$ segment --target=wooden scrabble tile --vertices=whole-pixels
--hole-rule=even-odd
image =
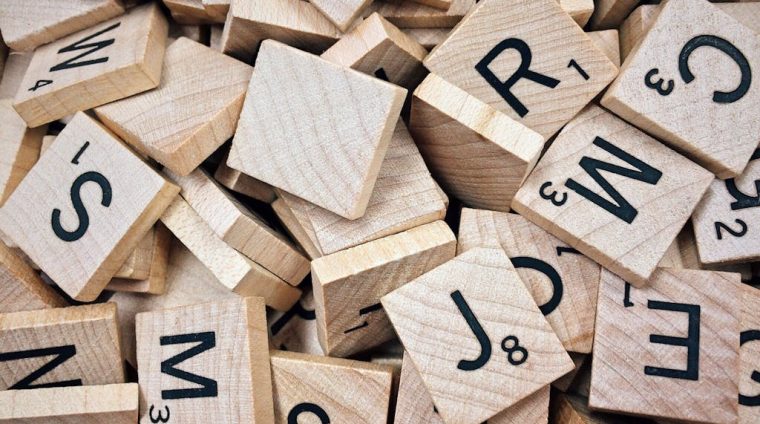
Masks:
[[[301,254],[291,242],[272,228],[228,193],[203,170],[197,169],[190,174],[184,177],[168,172],[169,177],[182,188],[182,196],[195,211],[222,241],[293,286],[299,285],[309,272],[310,264],[308,259]]]
[[[172,22],[169,27],[167,46],[180,37],[185,37],[200,43],[204,43],[208,41],[209,37],[209,31],[208,26],[196,25],[183,25]]]
[[[691,223],[687,223],[681,231],[674,242],[668,250],[658,266],[664,267],[707,270],[725,272],[731,272],[740,274],[742,281],[747,281],[751,279],[753,274],[752,264],[748,263],[716,264],[707,265],[700,263],[698,249],[693,227]],[[672,251],[677,249],[677,253]]]
[[[411,0],[414,2],[424,5],[426,5],[444,10],[448,10],[451,6],[454,0]]]
[[[159,222],[154,227],[142,241],[149,243],[146,252],[137,254],[148,258],[147,276],[138,279],[134,278],[115,277],[106,285],[106,290],[156,294],[163,294],[166,288],[166,278],[169,255],[172,239],[171,233],[164,225]],[[132,257],[137,252],[140,248],[133,252]]]
[[[133,383],[91,386],[39,388],[32,390],[18,390],[0,391],[0,423],[50,424],[55,423],[88,423],[131,424],[137,422],[138,414],[138,384]]]
[[[742,311],[740,327],[740,346],[739,403],[738,412],[739,424],[750,424],[760,421],[760,409],[758,405],[760,398],[758,390],[760,382],[760,317],[757,313],[760,307],[760,289],[742,284]]]
[[[273,419],[272,391],[264,300],[258,297],[245,298],[191,305],[158,311],[139,313],[136,318],[137,352],[139,371],[141,423],[160,421],[159,417],[185,422],[271,423]]]
[[[411,28],[402,30],[403,32],[414,40],[427,50],[431,50],[436,46],[445,40],[452,28]]]
[[[248,63],[253,61],[263,40],[273,39],[300,49],[316,53],[321,53],[337,41],[341,35],[340,30],[332,23],[311,3],[301,0],[258,0],[254,3],[246,0],[232,0],[222,36],[222,53],[235,57]]]
[[[610,83],[617,74],[617,68],[554,0],[493,0],[479,3],[451,33],[447,39],[427,56],[424,62],[427,69],[502,112],[548,138],[554,134]],[[542,25],[535,25],[534,16],[542,16]],[[548,26],[554,30],[546,32]]]
[[[640,127],[686,155],[721,178],[728,178],[740,175],[758,144],[757,134],[760,130],[760,123],[749,117],[756,104],[760,104],[760,91],[751,89],[751,64],[760,62],[760,35],[738,23],[730,16],[706,1],[698,0],[698,6],[681,2],[668,2],[662,9],[654,25],[630,55],[621,74],[610,87],[601,102],[604,106],[628,121]],[[730,143],[731,148],[726,148],[724,143]]]
[[[739,346],[738,341],[741,313],[741,296],[739,274],[658,268],[652,276],[647,287],[640,289],[635,288],[610,272],[603,270],[600,285],[592,367],[589,406],[594,409],[691,421],[723,423],[737,422],[737,377],[739,369]]]
[[[13,108],[11,99],[0,99],[0,121],[4,124],[0,125],[0,156],[2,160],[0,164],[0,205],[4,202],[15,189],[37,160],[40,154],[42,139],[47,130],[47,125],[34,128],[28,128],[26,123]]]
[[[308,1],[341,31],[346,31],[362,12],[373,0],[310,0]]]
[[[317,330],[314,296],[312,290],[308,290],[303,293],[299,301],[295,303],[291,309],[286,312],[272,311],[269,315],[267,320],[269,324],[270,345],[277,349],[323,356],[324,352],[319,342]]]
[[[628,17],[619,28],[620,36],[621,57],[624,61],[633,49],[648,31],[659,13],[660,7],[657,5],[641,5],[631,12]]]
[[[354,69],[409,89],[416,87],[422,80],[427,72],[423,66],[422,61],[428,53],[426,49],[378,14],[373,13],[321,55],[322,58],[337,64]]]
[[[363,217],[355,220],[350,220],[282,191],[280,197],[292,211],[303,230],[321,254],[329,254],[418,226],[444,218],[446,211],[446,201],[429,172],[414,142],[403,123],[399,121],[393,134],[366,211]]]
[[[463,208],[459,227],[458,254],[479,247],[500,248],[504,250],[542,312],[567,351],[590,353],[592,347],[596,309],[596,298],[601,268],[598,264],[578,252],[520,215]]]
[[[573,369],[573,363],[569,357],[502,249],[473,249],[430,271],[382,298],[382,304],[445,422],[480,423],[532,394]]]
[[[392,373],[392,367],[351,360],[316,356],[282,351],[271,351],[271,362],[275,417],[273,422],[277,424],[304,422],[310,417],[316,417],[323,423],[385,423],[387,420],[390,397]]]
[[[575,379],[578,375],[582,368],[586,363],[586,358],[590,361],[591,355],[572,352],[568,352],[574,364],[574,369],[559,379],[554,381],[551,386],[562,392],[567,392]]]
[[[308,223],[308,219],[302,211],[290,208],[282,198],[278,198],[271,205],[279,220],[289,234],[298,244],[311,260],[323,256],[321,249],[311,240],[316,240],[316,236],[312,227]]]
[[[714,179],[693,214],[692,221],[700,263],[707,265],[756,261],[760,259],[760,228],[752,228],[760,217],[760,157],[760,149],[758,149],[745,169],[740,176],[726,180]]]
[[[71,35],[36,49],[14,100],[14,107],[31,128],[47,123],[71,114],[133,95],[156,87],[159,83],[168,29],[168,25],[157,5],[149,4],[130,10],[127,14]]]
[[[139,280],[147,278],[150,273],[150,268],[153,257],[153,245],[155,225],[142,237],[139,243],[129,256],[123,263],[121,267],[113,277],[120,278],[124,278],[134,280]]]
[[[395,416],[394,424],[444,424],[417,370],[411,360],[408,353],[404,353]],[[550,389],[548,385],[543,388],[489,419],[487,424],[521,424],[525,423],[538,424],[546,424],[548,420],[549,397]]]
[[[235,129],[252,71],[252,67],[187,38],[180,38],[167,47],[161,81],[157,88],[148,92],[127,98],[96,108],[95,112],[107,126],[140,152],[156,160],[170,170],[181,175],[187,175],[235,133]]]
[[[230,6],[232,0],[202,0],[203,7],[204,7],[208,14],[210,16],[216,21],[223,23],[229,10]]]
[[[395,333],[380,304],[380,298],[401,286],[453,258],[456,253],[456,237],[444,221],[436,221],[431,223],[316,259],[311,264],[319,339],[324,352],[330,356],[344,357],[374,347],[395,337]]]
[[[42,155],[50,146],[55,140],[56,136],[52,135],[46,135],[42,137],[42,140],[40,148],[40,155]]]
[[[65,36],[90,27],[124,13],[124,6],[117,0],[60,1],[54,0],[37,0],[31,8],[29,3],[22,0],[4,1],[0,7],[0,27],[2,27],[4,42],[14,50],[23,51],[33,50],[38,46],[55,41]]]
[[[227,154],[220,162],[214,175],[214,179],[228,189],[266,203],[271,203],[275,201],[276,195],[273,189],[270,185],[251,177],[227,166]]]
[[[280,310],[288,310],[300,297],[301,291],[287,283],[260,265],[252,261],[221,240],[212,229],[183,198],[178,197],[169,207],[160,219],[172,233],[205,265],[220,282],[230,290],[242,296],[260,296],[265,298],[267,306]]]
[[[0,84],[0,99],[13,98],[17,93],[33,55],[31,52],[17,52],[11,51],[6,59]]]
[[[178,241],[174,239],[170,252],[167,272],[165,293],[160,296],[141,293],[117,292],[108,300],[117,304],[118,308],[118,321],[121,344],[124,359],[137,369],[135,326],[135,317],[138,312],[156,311],[180,306],[238,298],[239,296],[227,288],[183,245]]]
[[[209,43],[209,47],[216,51],[222,52],[222,43],[223,25],[210,25]]]
[[[443,10],[406,0],[374,0],[366,10],[365,14],[368,15],[374,12],[378,13],[390,22],[400,28],[451,28],[455,26],[475,4],[477,0],[453,0],[451,5],[447,10]]]
[[[602,51],[619,69],[621,65],[620,42],[619,31],[615,29],[610,30],[594,31],[586,33],[593,42],[597,48]]]
[[[256,62],[256,73],[251,79],[248,91],[259,95],[247,96],[227,162],[229,166],[349,219],[355,219],[364,215],[406,93],[405,89],[332,63],[278,42],[268,40],[263,43]],[[329,113],[313,114],[308,111],[323,109],[326,104],[336,105]]]
[[[107,303],[64,308],[48,309],[0,314],[0,390],[31,389],[41,387],[56,387],[121,383],[124,379],[116,319],[116,308],[114,304]]]
[[[62,307],[66,306],[66,302],[49,286],[45,283],[26,261],[5,244],[0,243],[0,313],[4,313]]]
[[[520,214],[613,272],[637,286],[643,285],[683,226],[713,178],[711,174],[620,119],[592,104],[563,129],[514,198],[512,207]]]
[[[591,411],[588,407],[588,399],[582,396],[560,393],[552,394],[550,407],[553,419],[552,422],[556,424],[647,424],[655,422],[639,417],[635,418],[601,412]]]
[[[93,301],[180,190],[153,170],[95,121],[81,112],[58,135],[57,140],[37,162],[0,210],[0,230],[11,238],[48,275],[71,297],[80,301]]]
[[[564,11],[567,12],[580,27],[584,27],[588,22],[594,11],[594,0],[557,0]]]
[[[595,11],[591,18],[591,28],[595,30],[606,29],[611,29],[618,28],[621,24],[631,12],[640,2],[639,0],[597,0]]]
[[[429,74],[414,92],[409,128],[431,172],[442,185],[445,191],[463,202],[467,206],[508,212],[512,198],[538,159],[544,145],[544,137],[496,109],[434,74]]]
[[[209,9],[205,8],[201,0],[162,0],[171,13],[173,18],[178,22],[187,22],[190,20],[199,24],[218,22],[224,22],[225,17],[221,16],[212,16]]]

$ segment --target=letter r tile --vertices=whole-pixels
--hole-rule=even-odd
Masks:
[[[591,105],[566,125],[513,199],[512,208],[532,222],[636,286],[643,286],[689,217],[713,178],[712,174],[625,122],[597,106]]]
[[[478,424],[526,398],[574,368],[572,361],[502,249],[474,248],[428,272],[382,298],[382,304],[444,422]]]
[[[739,348],[742,294],[739,274],[709,271],[666,268],[658,268],[653,274],[647,287],[638,290],[607,270],[602,271],[598,303],[589,405],[593,409],[637,415],[647,415],[689,422],[736,423],[738,404]]]
[[[612,81],[618,72],[616,67],[562,8],[556,0],[491,0],[480,2],[451,32],[447,39],[426,57],[424,64],[430,71],[549,139],[554,134]]]

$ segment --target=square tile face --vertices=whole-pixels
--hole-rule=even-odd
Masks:
[[[125,381],[119,344],[115,304],[109,303],[72,307],[10,313],[0,315],[0,391],[10,390],[33,389],[40,386],[57,387],[76,385],[97,385],[121,383]]]
[[[589,406],[601,410],[701,422],[729,423],[737,420],[737,377],[739,373],[739,333],[741,313],[741,290],[739,274],[684,269],[658,268],[645,288],[638,290],[608,271],[603,270],[600,284],[592,367]]]
[[[271,311],[268,316],[270,346],[276,349],[305,353],[315,355],[325,355],[318,339],[314,296],[312,290],[307,290],[301,297],[287,312]],[[302,285],[306,287],[311,287],[311,278],[309,275]]]
[[[168,182],[95,121],[83,113],[78,113],[34,166],[0,210],[0,230],[7,235],[47,274],[70,296],[81,301],[90,301],[95,299],[178,192],[179,188]]]
[[[382,298],[382,304],[404,346],[411,358],[444,421],[462,423],[480,423],[525,398],[574,368],[573,363],[502,250],[494,249],[473,249],[430,271]]]
[[[42,46],[35,50],[15,98],[14,106],[31,128],[53,121],[62,117],[154,88],[159,82],[168,28],[166,20],[155,3],[131,9],[128,13]]]
[[[136,320],[137,359],[139,370],[141,424],[154,423],[159,416],[170,417],[173,422],[218,422],[263,424],[273,422],[273,410],[265,309],[263,298],[251,297],[191,305],[137,314]]]
[[[390,399],[393,371],[392,367],[364,362],[281,351],[272,351],[271,358],[272,379],[275,415],[274,424],[309,423],[351,423],[362,424],[385,423],[387,419]]]
[[[95,109],[96,114],[110,128],[138,150],[150,156],[174,172],[186,176],[234,134],[235,129],[253,68],[246,64],[215,51],[204,45],[183,37],[171,43],[166,49],[160,83],[154,90],[104,105]]]
[[[364,214],[404,100],[406,90],[354,70],[347,69],[281,43],[269,40],[262,43],[241,115],[228,159],[229,166],[349,219],[356,219]]]
[[[447,39],[427,56],[424,63],[429,70],[548,138],[554,134],[614,79],[618,72],[616,67],[568,15],[555,0],[491,0],[479,3],[451,33]]]
[[[575,352],[590,353],[592,347],[598,285],[601,268],[598,264],[534,224],[519,215],[464,208],[461,214],[458,243],[458,254],[479,247],[502,248],[507,255],[544,315],[567,350]]]
[[[751,161],[739,177],[724,180],[716,179],[711,184],[694,213],[692,220],[700,262],[705,265],[755,261],[760,259],[760,228],[757,224],[760,220],[760,148],[754,154]]]
[[[712,179],[713,175],[620,119],[596,106],[589,106],[563,129],[516,195],[512,208],[553,235],[637,286],[644,284],[693,211]]]
[[[760,96],[755,69],[760,65],[760,35],[746,27],[711,3],[700,0],[694,2],[674,1],[663,7],[654,25],[628,59],[620,77],[612,85],[602,100],[603,105],[625,119],[644,129],[685,154],[723,179],[739,175],[760,141],[760,121],[753,117],[760,103]]]

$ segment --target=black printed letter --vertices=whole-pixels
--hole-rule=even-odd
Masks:
[[[682,346],[687,348],[687,365],[686,370],[680,370],[648,366],[645,366],[644,371],[646,375],[688,380],[697,381],[699,377],[699,355],[700,333],[700,318],[701,308],[699,305],[675,303],[649,300],[648,305],[649,309],[670,311],[688,313],[688,334],[687,338],[667,336],[655,334],[650,335],[650,343],[664,344],[676,346]]]
[[[168,375],[203,386],[198,388],[167,390],[162,390],[162,399],[166,400],[171,399],[177,399],[207,397],[214,397],[218,396],[217,381],[175,368],[175,366],[201,353],[216,347],[214,332],[204,332],[169,336],[162,336],[160,339],[160,346],[177,344],[192,343],[199,343],[199,344],[162,362],[161,365],[161,372]]]

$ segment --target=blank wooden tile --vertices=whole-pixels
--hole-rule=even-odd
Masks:
[[[741,294],[738,274],[658,268],[644,289],[634,288],[610,272],[603,270],[600,285],[591,377],[590,408],[595,409],[692,421],[723,423],[737,422],[737,377],[739,369],[739,346],[738,341],[741,313]]]
[[[429,74],[414,92],[409,128],[421,152],[437,181],[441,183],[445,191],[463,202],[467,206],[508,212],[512,198],[538,159],[544,144],[544,137],[501,112],[434,74]]]
[[[696,3],[670,2],[663,7],[653,27],[630,55],[620,76],[610,87],[601,102],[604,106],[628,121],[644,129],[686,155],[721,178],[728,178],[740,175],[758,144],[759,121],[749,118],[760,102],[760,91],[751,89],[751,66],[760,62],[760,35],[738,23],[730,16],[706,1],[700,0]]]
[[[147,275],[140,279],[117,277],[112,279],[106,287],[106,290],[156,294],[163,294],[166,287],[166,278],[170,247],[173,238],[170,231],[162,224],[159,221],[144,239],[149,245],[147,251],[140,256],[147,256]]]
[[[213,50],[206,46],[186,38],[180,38],[167,47],[160,84],[156,89],[109,104],[95,109],[96,114],[107,126],[142,153],[149,156],[177,174],[187,175],[228,139],[233,135],[251,75],[252,67]]]
[[[742,284],[742,298],[741,307],[742,311],[740,327],[741,331],[740,335],[739,398],[738,414],[739,418],[739,424],[750,424],[760,421],[760,409],[757,404],[760,397],[758,390],[760,386],[760,376],[756,373],[760,372],[760,318],[757,313],[760,307],[760,289]]]
[[[753,158],[740,176],[726,180],[714,179],[693,214],[692,221],[700,263],[707,265],[757,261],[760,257],[760,229],[756,225],[760,216],[760,150],[756,150]]]
[[[42,388],[31,390],[20,390],[0,391],[0,423],[53,424],[83,423],[133,424],[138,420],[138,385],[134,383],[91,386]]]
[[[595,7],[594,0],[557,0],[560,5],[580,27],[584,27],[588,22],[592,15]]]
[[[218,20],[223,23],[229,10],[230,6],[232,0],[202,0],[203,7],[205,8],[207,12],[214,20]]]
[[[620,44],[620,39],[618,30],[612,29],[613,30],[593,31],[586,33],[598,49],[604,53],[619,69],[621,65]]]
[[[272,391],[264,300],[258,296],[179,307],[160,311],[139,313],[136,318],[137,352],[139,371],[141,424],[155,422],[160,416],[181,422],[195,423],[217,421],[228,423],[271,423],[273,419]]]
[[[424,63],[428,70],[548,138],[554,134],[611,82],[618,72],[615,66],[560,6],[555,0],[494,0],[479,3],[451,33],[447,39],[427,56]],[[535,16],[542,16],[542,25],[535,25]]]
[[[28,66],[31,61],[33,54],[32,52],[19,52],[11,51],[6,59],[0,84],[0,99],[13,98],[17,93]]]
[[[165,293],[160,296],[141,293],[117,292],[108,300],[117,304],[118,308],[118,323],[120,331],[122,352],[125,360],[137,369],[136,351],[135,320],[136,313],[161,310],[180,306],[238,298],[239,296],[224,286],[205,266],[202,262],[177,240],[173,240],[170,252],[167,272]]]
[[[168,172],[169,177],[182,188],[182,196],[195,211],[211,228],[219,238],[233,248],[293,286],[300,284],[309,271],[309,260],[301,254],[291,242],[274,230],[260,218],[229,194],[203,170],[197,169],[189,175],[182,177]]]
[[[65,307],[66,303],[51,287],[47,285],[24,259],[3,243],[0,243],[0,313],[5,313],[48,308]]]
[[[552,393],[551,406],[552,414],[555,424],[645,424],[654,423],[654,421],[649,420],[638,417],[636,418],[600,412],[592,411],[588,408],[588,399],[574,394],[557,393],[556,395]]]
[[[237,170],[231,168],[227,166],[227,156],[226,154],[218,166],[213,178],[228,189],[266,203],[271,203],[275,201],[276,195],[273,189],[270,185],[255,179]]]
[[[378,13],[399,28],[453,28],[475,4],[477,0],[453,0],[451,5],[447,10],[443,10],[406,0],[374,0],[367,9],[365,13],[367,15],[373,12]]]
[[[603,29],[609,29],[618,28],[623,21],[636,6],[640,3],[639,0],[596,0],[596,8],[591,19],[591,28],[596,30]]]
[[[373,0],[309,0],[310,3],[326,17],[341,31],[346,31],[361,13]]]
[[[520,215],[463,208],[459,227],[458,254],[480,246],[503,249],[558,337],[568,351],[590,353],[592,347],[596,309],[596,298],[601,267],[597,264]]]
[[[261,296],[265,298],[267,306],[280,310],[288,310],[300,297],[301,291],[287,283],[260,265],[252,261],[220,239],[211,228],[192,208],[183,198],[178,197],[160,218],[163,223],[213,274],[220,282],[230,290],[242,296]]]
[[[151,4],[132,9],[125,15],[73,34],[36,49],[14,100],[14,107],[31,128],[77,112],[130,96],[156,87],[159,83],[167,33],[168,25],[157,5]]]
[[[116,306],[110,303],[0,314],[0,390],[29,389],[39,387],[56,387],[121,383],[124,379],[116,319]]]
[[[291,209],[282,198],[278,198],[271,205],[274,212],[283,226],[291,237],[301,248],[311,260],[323,256],[321,249],[312,241],[317,239],[312,227],[308,223],[308,219],[302,211],[295,209]],[[286,195],[283,191],[280,194]]]
[[[6,234],[48,275],[72,298],[82,301],[94,300],[176,195],[179,188],[168,182],[95,121],[79,112],[58,136],[57,140],[39,160],[0,210],[0,229]]]
[[[380,304],[380,298],[401,286],[453,258],[456,253],[456,237],[445,222],[437,221],[398,234],[389,236],[316,259],[311,263],[318,331],[321,346],[327,355],[343,357],[374,347],[395,337],[395,333]]]
[[[414,280],[382,298],[382,304],[443,419],[448,422],[479,423],[515,404],[573,369],[573,363],[501,249],[472,249]]]
[[[303,293],[299,301],[294,304],[292,308],[285,312],[272,311],[267,318],[269,326],[270,345],[277,349],[323,356],[324,352],[319,342],[313,292],[308,290]]]
[[[452,28],[411,28],[402,30],[406,34],[413,39],[423,47],[428,50],[432,50],[436,46],[445,40]]]
[[[394,424],[444,424],[419,374],[407,353],[404,355],[396,407]],[[548,413],[550,388],[547,386],[489,419],[487,424],[546,424],[548,420]]]
[[[275,414],[274,423],[283,424],[304,422],[317,416],[322,423],[386,423],[390,399],[392,371],[391,367],[350,360],[317,356],[283,351],[271,351],[272,382]]]
[[[153,245],[155,225],[142,237],[139,243],[129,256],[123,263],[121,267],[113,277],[136,280],[146,279],[149,276],[151,263],[153,256]]]
[[[256,72],[250,81],[249,92],[257,95],[247,96],[227,162],[229,166],[349,219],[355,219],[364,215],[407,91],[394,85],[332,63],[278,42],[269,40],[263,43],[256,62]],[[326,104],[334,105],[317,115],[309,111],[323,110]]]
[[[273,39],[300,49],[319,54],[336,42],[341,36],[340,30],[332,23],[311,3],[301,0],[258,0],[254,3],[246,0],[232,0],[222,36],[222,52],[250,63],[255,58],[262,40]]]
[[[512,206],[520,214],[579,251],[637,286],[643,285],[683,226],[713,178],[711,174],[620,119],[598,107],[591,105],[572,120],[558,136],[514,198]]]
[[[354,69],[412,90],[421,82],[427,72],[423,66],[422,61],[428,53],[427,50],[377,13],[373,13],[321,55],[322,58],[337,64]]]
[[[0,119],[3,124],[0,127],[0,167],[0,205],[4,202],[15,189],[37,160],[40,154],[42,139],[47,130],[47,125],[34,128],[28,128],[26,123],[13,108],[11,99],[0,99]]]
[[[187,23],[191,21],[198,24],[203,24],[215,22],[224,22],[224,17],[218,16],[217,19],[209,13],[209,10],[205,8],[201,0],[163,0],[164,5],[169,9],[174,20],[178,22]]]
[[[440,219],[444,218],[446,211],[446,201],[429,172],[415,144],[403,122],[399,121],[393,134],[366,211],[363,217],[355,220],[346,219],[285,192],[281,192],[281,198],[287,205],[320,254],[329,254]]]
[[[38,0],[31,8],[29,3],[22,0],[11,0],[3,2],[0,8],[0,26],[3,30],[3,41],[14,50],[25,51],[33,50],[38,46],[54,41],[73,33],[93,26],[99,23],[124,13],[124,8],[119,0],[78,0],[61,2],[56,0]]]

